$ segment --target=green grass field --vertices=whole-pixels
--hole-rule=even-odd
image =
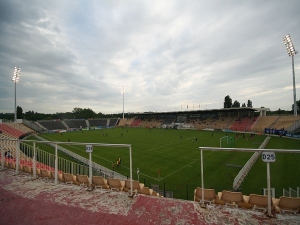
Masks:
[[[161,190],[172,191],[174,198],[193,199],[193,192],[195,188],[201,185],[200,156],[199,147],[220,147],[220,138],[226,135],[235,139],[235,133],[230,133],[206,131],[159,129],[133,128],[114,128],[110,129],[96,130],[80,132],[69,132],[61,134],[43,134],[42,137],[50,141],[74,142],[93,143],[132,144],[133,171],[133,178],[137,180],[138,178],[136,171],[138,167],[140,171],[139,180],[149,187],[153,184],[158,184]],[[233,180],[241,168],[247,161],[253,153],[204,151],[204,183],[206,188],[213,188],[217,191],[228,190],[232,190]],[[278,189],[277,194],[282,195],[282,188],[286,188],[290,187],[295,188],[300,185],[300,170],[298,165],[300,161],[300,154],[283,154],[277,154],[276,162],[271,164],[271,186]],[[129,176],[129,152],[127,148],[94,147],[93,156],[93,161],[99,164],[111,169],[112,161],[116,161],[120,156],[122,159],[122,166],[114,169],[125,176]],[[256,193],[261,194],[261,190],[266,187],[266,164],[259,159],[242,185],[242,192],[245,194]],[[258,148],[264,140],[266,136],[262,136],[256,135],[253,140],[248,140],[248,133],[245,138],[239,137],[233,145],[227,146],[224,138],[222,147],[231,147]],[[267,147],[268,148],[300,149],[300,141],[291,139],[272,137]],[[88,158],[88,153],[85,152],[85,146],[66,146],[65,147],[84,157]],[[53,151],[51,148],[38,144],[41,149],[49,151]]]

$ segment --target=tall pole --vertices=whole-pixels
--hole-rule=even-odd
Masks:
[[[293,77],[293,90],[294,106],[294,116],[297,116],[297,111],[296,92],[295,77],[294,62],[294,55],[292,55],[292,61]]]
[[[57,143],[55,143],[55,173],[54,182],[56,186],[58,183],[58,150],[57,146],[58,147]]]
[[[92,187],[92,179],[93,175],[92,166],[92,152],[89,152],[89,190],[93,190],[91,189]]]
[[[271,216],[272,218],[271,207],[271,186],[270,182],[271,184],[270,179],[270,166],[269,164],[271,163],[267,162],[267,180],[268,196],[268,211],[267,209],[268,213],[267,211],[268,216]]]
[[[17,112],[16,99],[16,82],[14,82],[15,90],[15,96],[14,107],[15,111],[14,116],[14,121],[16,124],[17,120]]]
[[[201,202],[200,206],[203,208],[205,208],[206,207],[204,203],[204,178],[203,163],[203,151],[201,148],[200,153],[201,169],[201,183],[202,191],[201,196],[202,194]]]
[[[123,87],[123,120],[124,118],[124,85]]]
[[[133,179],[132,176],[132,148],[130,145],[129,149],[130,163],[130,188],[131,186],[130,191],[130,195],[132,196],[133,195],[133,191],[132,180]]]
[[[15,66],[14,73],[12,80],[14,82],[15,90],[15,98],[14,113],[14,121],[16,124],[17,120],[17,113],[16,98],[16,85],[19,80],[20,76],[20,73],[21,69],[16,67]]]
[[[291,39],[290,35],[288,33],[283,39],[285,45],[287,50],[288,55],[291,56],[292,56],[292,61],[293,79],[293,89],[294,107],[294,116],[297,116],[296,92],[295,78],[294,63],[294,54],[295,56],[298,52],[295,48]]]

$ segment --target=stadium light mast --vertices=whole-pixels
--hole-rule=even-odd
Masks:
[[[16,124],[17,120],[17,113],[16,98],[16,85],[20,78],[20,76],[21,68],[19,68],[15,67],[14,72],[14,74],[12,80],[14,82],[15,92],[15,98],[14,113],[15,111],[14,116],[14,121]]]
[[[294,56],[299,52],[295,50],[293,43],[289,34],[283,38],[283,40],[285,45],[288,53],[289,57],[292,56],[292,62],[293,80],[293,89],[294,107],[294,116],[297,116],[297,112],[296,95],[296,91],[295,78],[294,61]]]
[[[123,99],[123,120],[124,118],[124,99],[125,87],[123,85],[122,89]]]

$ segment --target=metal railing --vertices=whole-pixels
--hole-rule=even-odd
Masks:
[[[291,188],[287,189],[289,190],[283,189],[283,196],[291,197],[295,197],[299,198],[300,196],[300,187],[296,187],[298,188],[295,190]]]
[[[261,153],[262,152],[255,152],[251,157],[246,163],[235,178],[233,184],[233,188],[234,190],[238,190],[240,186],[244,180],[245,178],[248,174],[252,167],[255,163],[259,157]],[[263,143],[260,145],[259,149],[264,149],[270,138],[270,136],[267,136]]]
[[[275,188],[270,188],[270,196],[273,198],[275,198]],[[263,188],[263,195],[267,196],[268,194],[268,188]]]
[[[84,165],[61,157],[58,157],[58,169],[60,172],[69,173],[76,175],[78,174],[83,175],[89,175],[88,165]],[[35,150],[35,154],[36,166],[41,169],[43,169],[54,170],[55,166],[55,155],[51,153],[45,151],[37,147]],[[20,157],[20,162],[24,165],[28,165],[32,167],[33,164],[34,148],[33,146],[26,143],[20,142],[20,154],[24,153],[22,154],[26,157]]]
[[[4,155],[6,151],[14,151],[14,158],[9,160],[14,162],[16,166],[15,170],[16,174],[19,174],[19,169],[21,164],[29,165],[32,167],[33,175],[35,179],[37,175],[36,172],[38,167],[41,168],[54,169],[55,173],[55,184],[59,183],[58,182],[58,172],[66,172],[71,173],[76,176],[79,171],[81,171],[80,173],[88,174],[91,182],[92,182],[93,170],[105,174],[106,177],[113,177],[124,181],[127,177],[110,170],[94,162],[92,162],[91,158],[92,152],[89,152],[89,160],[70,151],[58,145],[78,145],[108,147],[116,147],[127,148],[129,149],[130,167],[130,179],[132,182],[132,150],[131,145],[125,144],[115,144],[93,143],[62,142],[41,141],[31,140],[25,140],[4,138],[0,138],[1,162],[1,168],[4,169],[4,162],[5,158]],[[50,145],[55,148],[55,155],[36,148],[36,143],[41,143]],[[58,150],[81,162],[86,165],[81,165],[75,162],[58,157]],[[25,143],[31,143],[34,145],[29,145]],[[133,191],[131,188],[131,195]],[[88,173],[87,172],[87,167],[88,169]]]
[[[297,121],[289,127],[288,126],[287,131],[291,133],[300,128],[300,120]]]
[[[42,128],[35,123],[31,121],[25,120],[27,119],[22,119],[22,123],[26,125],[28,127],[35,131],[39,131],[44,130]]]
[[[125,180],[127,177],[109,169],[94,162],[92,162],[92,166],[93,170],[98,172],[99,173],[101,172],[105,178],[110,177],[119,178],[117,179]],[[57,149],[61,152],[78,161],[86,165],[89,165],[89,159],[88,159],[73,152],[67,149],[60,146],[57,146]],[[55,148],[55,143],[52,142],[46,143],[54,148]],[[35,137],[42,141],[48,141],[39,136],[37,136]]]
[[[294,150],[288,149],[260,149],[240,148],[227,148],[207,147],[199,147],[200,152],[201,172],[201,182],[202,194],[201,207],[206,208],[205,204],[204,203],[204,173],[203,160],[203,151],[208,151],[206,150],[213,151],[227,151],[246,152],[256,152],[263,153],[261,152],[273,154],[280,152],[281,153],[296,153],[300,154],[300,150],[298,149],[292,149]],[[271,212],[271,194],[270,179],[271,181],[269,161],[266,162],[267,166],[267,182],[268,190],[267,188],[268,200],[268,204],[267,215],[271,217],[273,216]]]

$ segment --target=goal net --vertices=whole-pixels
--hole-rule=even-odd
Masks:
[[[227,148],[233,147],[235,146],[235,142],[233,137],[227,136],[223,136],[225,137],[221,137],[220,140],[220,147]]]

